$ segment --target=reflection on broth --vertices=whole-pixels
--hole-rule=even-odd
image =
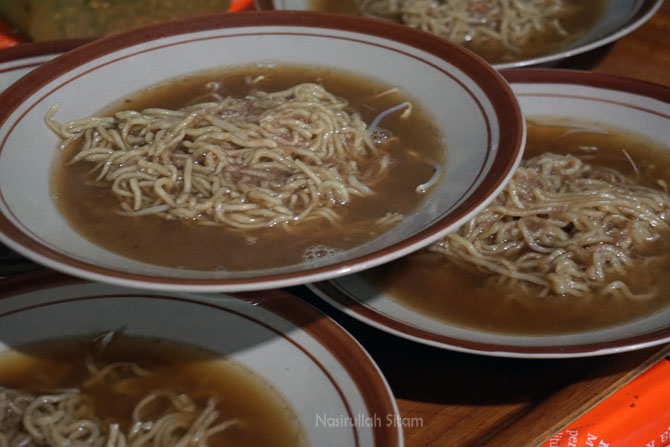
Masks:
[[[528,143],[524,161],[503,193],[473,220],[430,248],[363,274],[367,279],[403,305],[435,318],[466,327],[509,333],[561,333],[605,327],[647,315],[668,304],[670,300],[670,282],[663,279],[669,266],[670,242],[668,223],[670,219],[670,197],[665,190],[670,176],[670,154],[644,139],[610,129],[550,124],[529,123]]]
[[[305,446],[306,442],[300,423],[287,402],[265,381],[240,365],[196,348],[165,341],[124,337],[110,341],[104,337],[94,344],[91,340],[67,339],[33,344],[0,354],[0,445],[64,447],[78,445],[113,447],[134,446],[138,447],[213,446],[227,446],[264,447],[270,445],[281,447]]]
[[[293,66],[253,66],[193,76],[153,88],[123,101],[99,118],[87,118],[60,125],[55,107],[47,118],[53,130],[63,138],[66,149],[56,164],[52,184],[56,202],[75,229],[95,243],[124,256],[154,264],[193,269],[251,270],[298,264],[305,259],[317,259],[366,242],[397,224],[425,199],[444,159],[444,141],[425,114],[399,91],[353,74],[328,69]]]
[[[344,13],[356,13],[367,16],[389,20],[432,33],[464,46],[493,63],[507,62],[537,57],[560,50],[576,40],[595,24],[603,8],[603,1],[558,0],[350,0],[339,2],[324,0],[311,0],[310,9]]]

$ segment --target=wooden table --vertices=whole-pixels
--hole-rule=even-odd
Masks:
[[[370,353],[386,376],[397,399],[401,415],[409,421],[422,420],[424,425],[405,427],[406,446],[473,447],[531,447],[539,445],[579,416],[655,363],[670,351],[669,345],[629,353],[595,358],[560,360],[531,360],[494,358],[449,352],[413,343],[363,325],[320,301],[302,287],[291,290],[332,316],[354,335]],[[610,45],[560,63],[557,68],[581,69],[626,76],[670,86],[670,2],[665,2],[660,11],[640,29]]]

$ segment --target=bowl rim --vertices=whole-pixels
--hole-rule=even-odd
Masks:
[[[23,59],[47,55],[52,55],[57,56],[83,45],[92,41],[92,39],[84,38],[68,39],[33,42],[22,43],[11,47],[0,49],[0,64],[17,61]],[[37,67],[43,62],[36,62],[19,67],[22,68]],[[0,73],[6,70],[0,69]]]
[[[406,339],[439,348],[468,353],[500,357],[529,358],[569,358],[602,355],[630,351],[667,343],[670,339],[670,325],[650,332],[628,336],[614,340],[561,346],[553,345],[540,345],[526,346],[510,344],[480,342],[439,334],[426,329],[419,328],[385,315],[366,305],[338,287],[335,280],[308,284],[307,287],[320,298],[344,313],[360,321],[384,331]],[[512,84],[539,84],[574,85],[618,91],[665,102],[668,106],[668,113],[659,115],[670,120],[670,88],[659,84],[621,76],[575,70],[555,69],[518,69],[501,71],[502,75]],[[622,103],[616,103],[624,106],[628,106],[656,114],[657,112]],[[530,335],[534,338],[541,338],[541,335]]]
[[[400,418],[398,406],[387,380],[374,360],[361,344],[339,323],[312,305],[283,290],[268,290],[259,292],[228,294],[235,299],[259,307],[293,324],[317,341],[322,348],[334,357],[351,378],[361,396],[369,415],[393,415]],[[0,321],[4,316],[53,304],[91,299],[111,299],[101,291],[111,286],[65,275],[48,269],[5,278],[0,295],[0,302],[19,295],[74,285],[91,285],[99,288],[100,292],[87,297],[74,297],[69,299],[49,300],[44,303],[22,305],[17,302],[10,311],[0,312]],[[213,300],[204,301],[195,296],[187,294],[165,295],[137,289],[125,292],[115,289],[111,295],[177,301],[206,306],[214,311],[228,309],[224,304],[218,304]],[[324,364],[314,357],[308,348],[292,338],[285,330],[270,325],[258,317],[246,316],[230,308],[229,311],[251,320],[283,338],[307,355],[325,374],[348,406],[344,392]],[[404,443],[402,424],[372,424],[370,428],[377,447],[401,447]],[[361,445],[354,425],[357,446]],[[254,371],[262,377],[264,371]],[[285,397],[290,403],[290,396]]]
[[[641,0],[640,7],[623,23],[621,27],[613,30],[607,34],[587,43],[548,54],[520,60],[516,61],[496,63],[491,65],[498,70],[510,69],[554,63],[592,50],[607,45],[632,32],[648,21],[661,7],[663,0]],[[257,10],[276,11],[283,11],[275,8],[275,4],[276,0],[255,0],[254,4]],[[320,12],[323,14],[331,14],[333,13]]]
[[[4,214],[0,214],[0,240],[14,250],[33,260],[56,270],[98,281],[148,288],[193,291],[230,291],[255,290],[301,284],[362,270],[414,251],[438,238],[459,220],[465,219],[487,203],[503,185],[521,157],[525,140],[525,123],[518,103],[511,89],[502,76],[482,59],[458,46],[426,33],[388,22],[373,19],[307,12],[285,11],[258,11],[230,14],[222,14],[158,24],[114,35],[88,43],[50,61],[27,74],[0,95],[0,125],[4,125],[17,107],[44,85],[69,71],[112,52],[153,40],[160,46],[159,39],[163,38],[219,29],[244,28],[289,27],[320,29],[331,29],[382,38],[419,49],[442,60],[446,60],[473,80],[488,98],[499,124],[499,144],[488,174],[466,200],[446,216],[419,232],[392,245],[346,261],[284,273],[265,274],[251,277],[219,279],[172,278],[121,271],[76,259],[41,244],[11,222]],[[3,134],[0,144],[0,153],[8,136]],[[274,30],[272,34],[286,34]],[[0,200],[4,200],[0,189]]]
[[[511,84],[520,84],[524,83],[535,84],[567,84],[606,89],[628,93],[670,103],[670,87],[660,84],[630,77],[605,73],[563,68],[529,68],[527,69],[516,69],[500,70],[501,75]]]

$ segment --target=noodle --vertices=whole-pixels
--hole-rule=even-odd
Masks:
[[[175,110],[159,109],[117,111],[112,117],[92,117],[60,124],[52,120],[58,106],[51,107],[46,119],[48,126],[64,140],[63,145],[78,144],[80,148],[70,163],[88,162],[93,164],[98,181],[110,186],[120,205],[119,213],[129,216],[155,214],[168,219],[193,219],[197,224],[226,226],[238,229],[251,229],[318,219],[337,220],[340,216],[332,209],[350,202],[352,198],[373,195],[371,187],[385,175],[389,155],[376,147],[358,114],[348,112],[348,103],[314,83],[304,83],[283,91],[271,93],[255,91],[240,99],[228,97]]]
[[[326,67],[275,64],[259,66],[255,64],[199,72],[156,84],[117,100],[96,114],[97,122],[81,120],[63,123],[79,116],[50,112],[46,122],[62,137],[57,139],[64,148],[54,161],[51,182],[54,203],[76,232],[102,248],[140,262],[186,269],[228,272],[295,266],[305,262],[305,256],[312,246],[327,246],[340,253],[373,240],[403,219],[380,219],[388,212],[408,217],[426,202],[439,183],[430,182],[437,166],[445,165],[445,138],[430,116],[411,98],[394,87],[354,73]],[[179,137],[177,126],[192,113],[201,113],[184,128],[184,137],[169,148],[170,132]],[[151,151],[164,140],[160,155]]]
[[[243,365],[209,350],[164,339],[121,336],[122,328],[98,336],[41,340],[0,353],[0,447],[195,447],[220,446],[233,447],[254,446],[301,447],[307,445],[305,430],[291,405],[272,384]]]
[[[639,254],[641,248],[657,240],[668,227],[670,219],[670,194],[643,186],[613,169],[589,165],[575,156],[546,153],[524,161],[504,190],[490,205],[457,231],[430,247],[431,251],[441,253],[458,263],[475,266],[482,271],[494,273],[497,280],[515,287],[538,288],[540,297],[549,294],[580,296],[590,293],[601,293],[635,299],[645,299],[654,296],[654,290],[631,290],[624,280],[606,281],[612,274],[622,276],[636,263],[654,261]]]
[[[561,20],[570,9],[563,0],[357,0],[359,11],[364,15],[395,21],[426,31],[460,44],[471,42],[492,42],[501,43],[506,49],[518,53],[536,34],[550,32],[566,38],[568,33],[562,25]]]
[[[204,406],[198,405],[187,395],[165,390],[152,391],[134,407],[131,425],[125,431],[116,423],[105,423],[98,419],[85,393],[78,389],[71,389],[39,395],[17,390],[0,387],[0,447],[35,447],[40,446],[59,447],[168,447],[207,446],[207,438],[240,423],[235,419],[221,420],[215,406],[217,402],[215,398],[209,398]],[[98,373],[86,381],[92,382],[110,378],[109,373],[121,367],[126,367],[131,374],[142,370],[135,364],[113,364],[99,369]],[[100,372],[107,377],[99,377]]]

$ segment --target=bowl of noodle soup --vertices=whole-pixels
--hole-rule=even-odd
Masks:
[[[634,1],[602,0],[585,2],[577,0],[345,0],[336,2],[325,0],[255,0],[259,9],[292,10],[311,10],[359,15],[391,21],[432,33],[472,50],[500,69],[552,63],[606,45],[633,31],[646,22],[660,7],[662,0],[638,0]]]
[[[286,292],[267,291],[244,295],[159,293],[83,281],[51,272],[18,276],[5,282],[0,299],[0,444],[5,445],[176,447],[181,445],[306,447],[321,445],[395,447],[404,445],[401,425],[334,426],[315,422],[351,418],[373,418],[377,414],[399,419],[397,407],[387,383],[370,357],[356,341],[334,321]]]
[[[670,338],[670,295],[667,280],[670,207],[668,125],[670,121],[670,88],[607,75],[557,70],[503,71],[517,95],[528,121],[528,139],[523,160],[501,194],[467,224],[421,251],[363,273],[309,286],[315,293],[349,314],[379,328],[416,341],[448,349],[511,357],[570,357],[609,354],[666,343]]]
[[[516,99],[502,77],[489,66],[456,45],[447,45],[433,36],[393,24],[371,20],[293,12],[280,14],[260,12],[219,16],[158,25],[96,41],[68,53],[30,73],[3,93],[6,114],[0,118],[0,239],[11,248],[44,265],[90,279],[151,288],[208,291],[271,288],[330,278],[380,264],[426,245],[486,204],[504,183],[520,159],[526,130]]]

